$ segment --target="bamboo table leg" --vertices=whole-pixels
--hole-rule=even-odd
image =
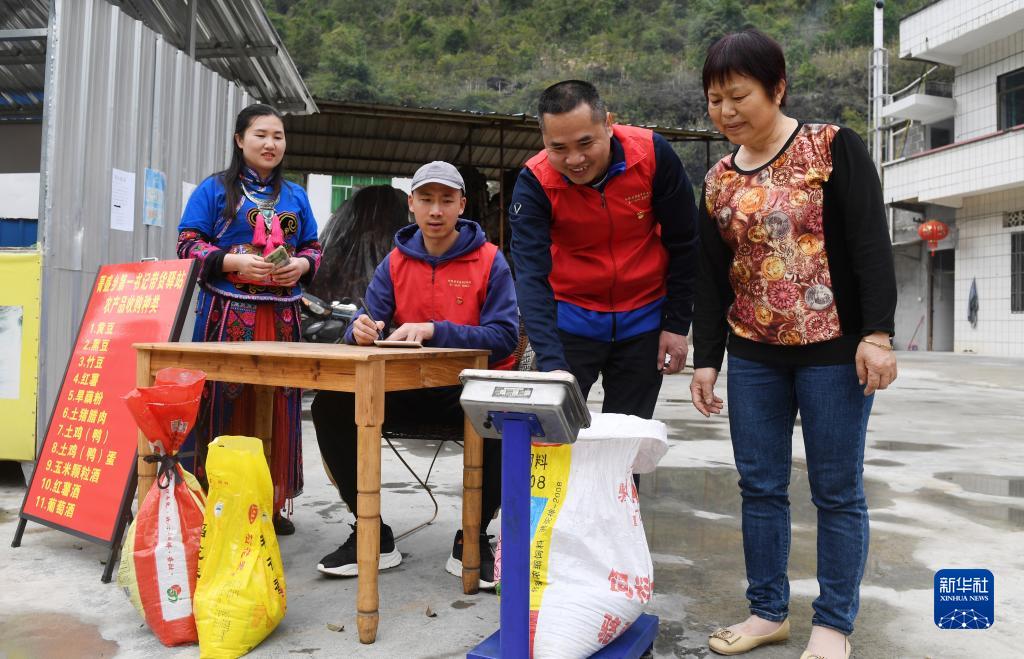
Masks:
[[[478,539],[481,526],[483,464],[483,441],[467,417],[464,422],[464,482],[463,505],[463,532],[462,569],[463,589],[465,594],[473,594],[478,592],[480,575],[480,547]]]
[[[381,427],[384,417],[384,400],[385,394],[384,361],[358,363],[356,370],[355,415],[357,429],[357,557],[358,573],[357,596],[357,623],[360,643],[369,644],[375,642],[379,619],[378,571],[380,550]]]
[[[155,480],[158,469],[157,463],[144,463],[144,458],[153,453],[147,438],[140,430],[138,434],[137,483],[137,500],[139,508]],[[150,387],[154,380],[150,372],[151,360],[151,353],[147,350],[138,350],[137,356],[136,383],[138,387]]]
[[[463,553],[462,557],[463,569],[462,575],[464,594],[476,594],[479,589],[480,565],[479,543],[478,539],[482,525],[490,520],[481,520],[482,507],[483,455],[483,441],[468,418],[464,418],[464,481],[463,504]],[[487,357],[480,357],[473,368],[487,369]]]

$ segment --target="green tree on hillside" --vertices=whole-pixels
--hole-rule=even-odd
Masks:
[[[315,97],[531,114],[540,91],[552,82],[572,77],[594,81],[619,117],[635,123],[709,128],[699,72],[708,46],[722,34],[753,26],[775,37],[785,48],[790,81],[789,112],[801,119],[842,122],[865,134],[868,100],[867,81],[874,12],[873,0],[591,0],[585,5],[570,5],[561,0],[472,0],[462,3],[438,0],[264,0],[268,13]],[[886,4],[887,43],[895,50],[899,18],[925,5],[930,0],[889,0]],[[891,57],[890,87],[897,90],[922,72],[922,64],[898,60],[894,53]],[[702,147],[692,163],[703,165]]]

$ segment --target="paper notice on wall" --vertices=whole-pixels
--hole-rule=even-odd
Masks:
[[[182,201],[181,208],[183,213],[186,206],[190,197],[197,187],[198,186],[194,184],[189,182],[182,181]]]
[[[122,170],[112,168],[111,191],[110,228],[116,230],[133,232],[134,226],[135,200],[135,173]]]
[[[0,306],[0,345],[6,346],[4,357],[0,362],[0,399],[16,400],[20,398],[21,361],[22,343],[22,330],[24,310],[22,306]]]
[[[166,177],[163,172],[146,167],[145,174],[144,201],[144,210],[143,221],[145,225],[162,227],[164,223],[165,191],[166,187]]]

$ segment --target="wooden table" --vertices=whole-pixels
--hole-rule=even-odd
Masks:
[[[357,622],[361,643],[374,643],[378,625],[378,567],[380,547],[381,426],[384,419],[384,392],[460,384],[458,374],[466,368],[487,368],[488,351],[438,348],[402,349],[308,343],[260,342],[228,342],[220,343],[137,343],[137,386],[151,386],[156,372],[168,366],[204,370],[208,380],[256,385],[256,434],[269,449],[273,388],[278,386],[354,392],[359,462],[357,468],[357,561],[358,565]],[[482,501],[483,441],[468,421],[464,425],[463,538],[463,588],[466,595],[477,592],[479,584],[479,546],[475,539],[479,536]],[[138,453],[139,503],[156,476],[157,464],[142,461],[152,451],[140,432]]]

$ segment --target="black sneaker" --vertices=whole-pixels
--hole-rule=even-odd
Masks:
[[[322,558],[317,567],[320,572],[335,576],[358,576],[358,568],[356,551],[357,543],[356,524],[351,524],[352,531],[346,542],[333,552]],[[387,524],[381,524],[379,570],[385,570],[399,565],[403,559],[401,553],[396,549],[392,530]]]
[[[487,590],[493,590],[497,583],[494,577],[494,564],[495,558],[490,543],[491,536],[481,533],[479,537],[480,555],[480,567],[479,588]],[[462,561],[463,539],[463,533],[460,529],[455,536],[452,552],[446,563],[446,572],[461,578],[463,567]]]

